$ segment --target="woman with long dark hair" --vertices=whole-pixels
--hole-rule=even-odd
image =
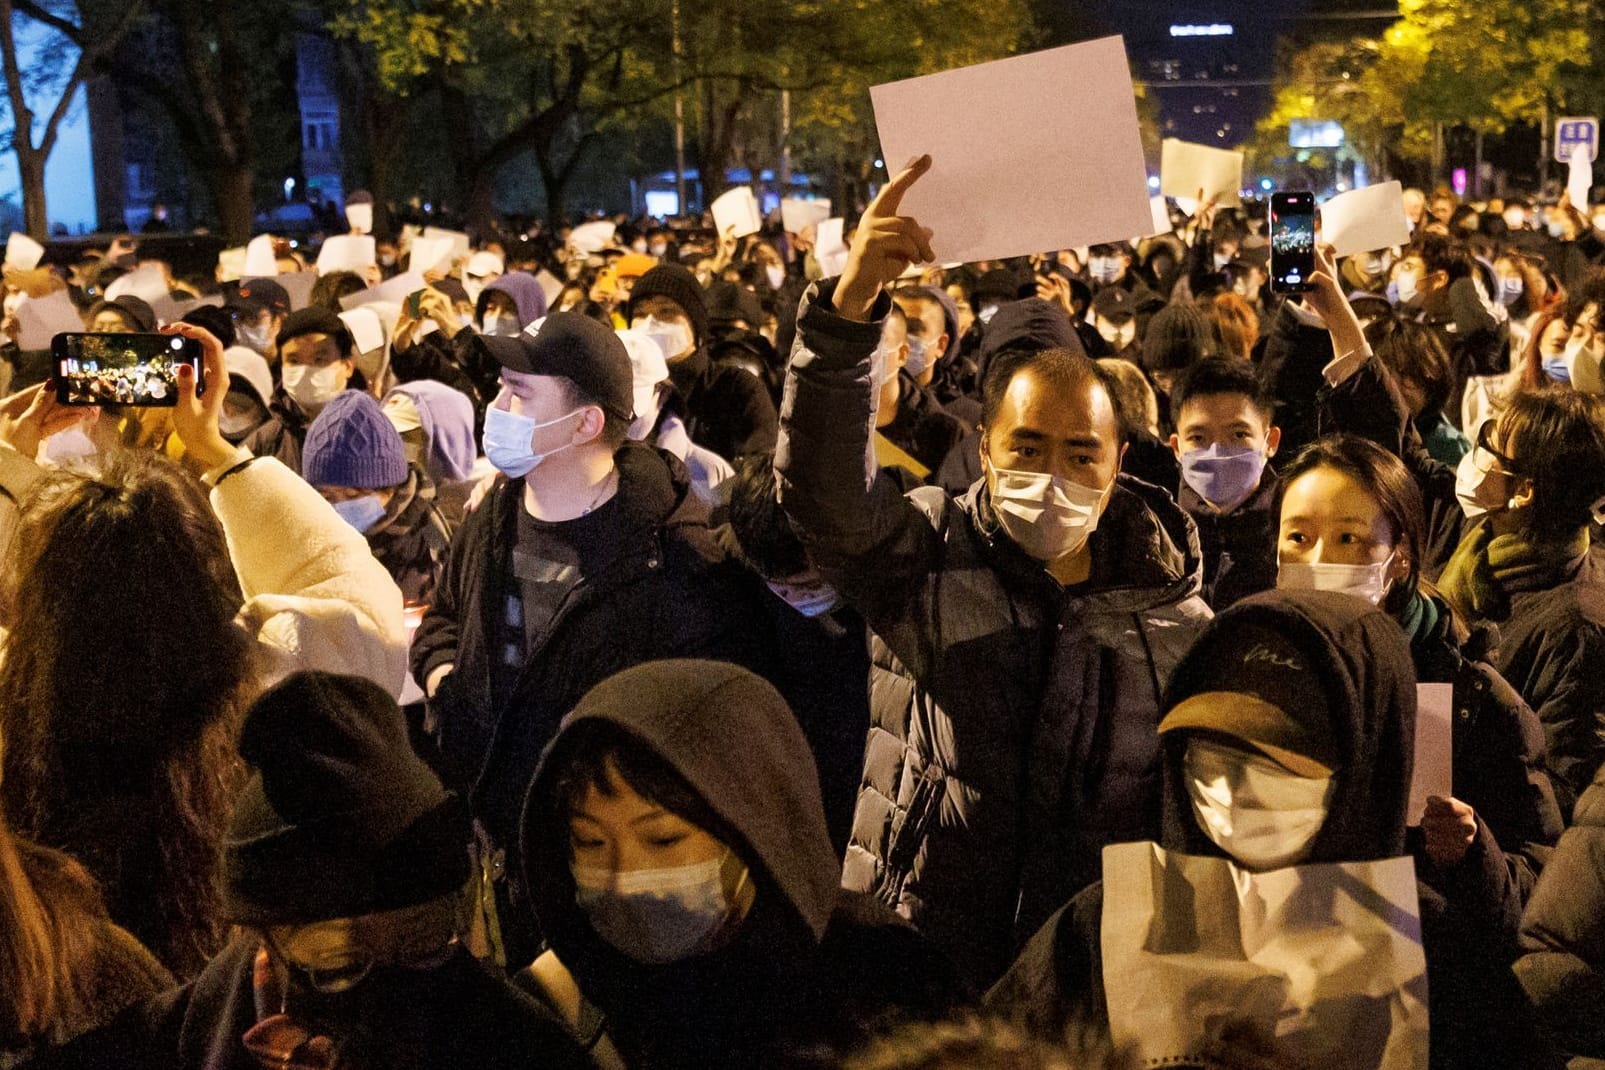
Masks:
[[[221,944],[212,876],[218,837],[243,773],[234,746],[240,712],[261,688],[297,668],[326,668],[367,676],[398,695],[406,666],[401,594],[358,535],[313,489],[277,462],[254,458],[223,440],[216,423],[226,392],[215,388],[197,398],[193,375],[181,375],[173,421],[200,483],[160,456],[117,454],[97,470],[59,470],[43,477],[25,497],[0,584],[6,634],[0,652],[0,737],[5,740],[0,801],[20,834],[76,856],[101,883],[114,920],[135,934],[176,976],[190,976]],[[202,343],[207,383],[227,383],[221,345],[206,331],[183,323],[167,329]]]

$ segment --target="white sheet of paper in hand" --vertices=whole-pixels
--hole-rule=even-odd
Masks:
[[[1152,218],[1152,228],[1146,236],[1150,236],[1171,233],[1174,227],[1170,217],[1168,205],[1165,196],[1151,196],[1150,203]]]
[[[450,243],[450,252],[453,257],[466,256],[471,252],[471,241],[465,232],[429,226],[422,233],[422,237],[429,239],[448,239]]]
[[[1115,844],[1103,850],[1102,968],[1111,1037],[1116,1047],[1131,1047],[1140,1066],[1197,1065],[1200,1048],[1230,1026],[1242,1026],[1268,1045],[1264,1065],[1298,1065],[1340,1070],[1420,1070],[1426,1066],[1429,1034],[1425,963],[1414,861],[1408,856],[1364,862],[1304,865],[1257,873],[1238,868],[1225,858],[1186,856],[1149,843]]]
[[[36,268],[45,253],[45,247],[24,233],[11,232],[7,242],[3,265],[27,271]]]
[[[1322,241],[1333,245],[1336,257],[1346,257],[1407,244],[1410,240],[1410,228],[1402,197],[1402,184],[1398,181],[1391,181],[1343,193],[1325,202],[1321,207]]]
[[[1589,195],[1593,181],[1592,164],[1589,159],[1588,146],[1580,143],[1574,150],[1570,159],[1567,188],[1572,205],[1586,215],[1589,207]]]
[[[449,237],[419,237],[412,242],[410,251],[409,270],[424,273],[444,265],[452,253],[453,243]]]
[[[1417,713],[1414,750],[1414,761],[1408,808],[1408,825],[1420,825],[1428,796],[1451,797],[1453,789],[1452,735],[1453,731],[1453,685],[1449,683],[1417,684]]]
[[[336,235],[325,240],[320,250],[316,266],[319,275],[325,275],[338,271],[350,271],[361,273],[376,264],[376,241],[372,236]]]
[[[838,217],[822,221],[816,229],[815,258],[826,278],[833,278],[838,276],[844,271],[848,255],[843,238],[844,219]]]
[[[66,291],[62,290],[40,298],[25,298],[17,305],[16,314],[19,326],[18,348],[24,351],[50,350],[53,337],[59,333],[85,331],[84,323]]]
[[[150,304],[170,298],[170,289],[160,266],[150,262],[116,279],[105,291],[105,300],[112,300],[125,295],[135,296]]]
[[[1123,38],[1106,38],[872,87],[871,93],[883,158],[893,172],[924,153],[932,156],[932,168],[906,193],[900,210],[934,232],[933,249],[938,262],[969,262],[1132,238],[1147,231],[1152,221],[1135,101]]]
[[[369,203],[348,204],[343,211],[350,225],[358,234],[368,234],[372,232],[373,224],[373,205]]]
[[[806,200],[794,198],[786,198],[781,201],[782,226],[785,231],[792,234],[801,234],[807,226],[820,223],[831,217],[832,202],[828,199]]]
[[[616,234],[616,225],[610,221],[600,220],[581,224],[573,228],[567,243],[577,252],[588,255],[596,253],[613,244]]]
[[[311,272],[297,272],[277,275],[271,277],[285,292],[290,302],[291,311],[296,311],[306,308],[310,303],[310,294],[317,281],[316,275]]]
[[[563,282],[543,267],[538,272],[535,277],[546,299],[548,309],[555,308],[556,303],[564,287]]]
[[[1239,206],[1241,193],[1244,153],[1167,138],[1161,142],[1161,194],[1181,198],[1196,198],[1202,189],[1205,202],[1214,197],[1218,206]]]
[[[244,270],[247,254],[247,247],[235,247],[222,250],[219,254],[218,261],[220,272],[219,282],[225,282],[236,281],[244,277]]]
[[[274,251],[274,240],[272,235],[264,234],[253,238],[245,248],[245,255],[241,270],[241,278],[272,277],[278,273],[278,266]]]
[[[410,271],[393,278],[379,285],[341,298],[340,302],[342,310],[348,310],[374,302],[388,302],[400,305],[413,293],[426,288],[428,284],[421,273],[416,271]]]
[[[379,316],[368,307],[359,306],[339,313],[339,317],[346,326],[352,337],[356,352],[365,354],[382,348],[385,342],[385,335]]]
[[[759,232],[762,222],[757,203],[750,186],[739,185],[728,190],[714,201],[710,207],[717,231],[721,238],[732,236],[738,238]]]

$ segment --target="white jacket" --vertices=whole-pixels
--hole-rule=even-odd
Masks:
[[[373,556],[364,537],[342,519],[314,489],[276,459],[261,458],[212,489],[209,500],[221,522],[245,601],[236,621],[258,640],[262,687],[269,687],[291,673],[311,669],[366,677],[399,697],[407,674],[407,634],[401,590]]]

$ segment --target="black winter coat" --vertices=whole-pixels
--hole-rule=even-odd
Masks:
[[[391,500],[385,515],[365,536],[374,555],[400,587],[406,603],[430,604],[445,567],[451,544],[452,531],[436,504],[434,486],[417,466],[410,466],[407,481]]]
[[[1605,777],[1602,773],[1584,793],[1577,805],[1573,826],[1564,833],[1534,891],[1522,923],[1521,943],[1524,954],[1516,963],[1515,973],[1556,1043],[1567,1055],[1605,1059]]]
[[[732,462],[747,454],[768,452],[774,448],[777,432],[777,418],[774,404],[764,384],[755,376],[741,368],[711,361],[706,350],[700,348],[687,357],[669,365],[670,381],[683,402],[688,432],[694,442]]]
[[[1165,491],[1122,476],[1091,540],[1094,573],[1083,591],[1071,595],[1001,532],[982,481],[960,502],[931,487],[904,496],[884,471],[866,487],[864,461],[871,400],[870,362],[881,324],[848,322],[831,312],[829,284],[805,302],[789,375],[777,469],[781,500],[821,573],[865,617],[877,637],[871,702],[873,725],[843,883],[849,890],[877,892],[951,955],[973,984],[983,985],[998,977],[1019,945],[1068,896],[1094,878],[1101,845],[1146,834],[1157,802],[1157,700],[1165,678],[1209,613],[1197,594],[1201,577],[1195,531]]]
[[[1216,613],[1244,597],[1275,587],[1278,570],[1277,538],[1279,527],[1278,493],[1281,485],[1273,469],[1267,466],[1255,492],[1232,512],[1224,515],[1215,510],[1184,480],[1180,482],[1176,502],[1196,524],[1204,566],[1203,598]]]

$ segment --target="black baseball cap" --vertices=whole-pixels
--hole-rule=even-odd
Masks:
[[[557,312],[535,321],[516,337],[477,336],[475,344],[503,368],[526,374],[563,377],[574,382],[584,396],[608,413],[627,420],[634,419],[632,369],[627,350],[615,332],[581,312]]]
[[[268,278],[255,278],[242,281],[237,290],[228,297],[225,303],[228,308],[247,312],[254,315],[266,310],[275,315],[285,315],[291,312],[291,303],[288,294],[280,284]]]

